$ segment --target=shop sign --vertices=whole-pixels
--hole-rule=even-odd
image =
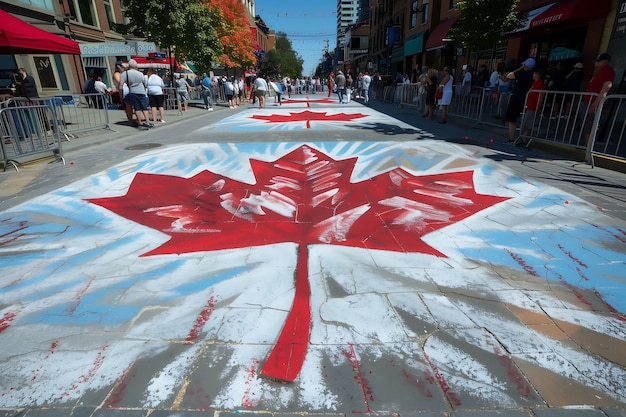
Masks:
[[[148,56],[149,53],[156,51],[156,44],[149,42],[108,42],[104,43],[80,43],[81,57],[122,56],[135,55],[140,56]]]

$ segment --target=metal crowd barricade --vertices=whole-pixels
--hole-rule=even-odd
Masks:
[[[2,156],[4,171],[9,166],[13,166],[17,171],[19,165],[49,156],[55,156],[57,160],[65,163],[62,152],[60,131],[53,108],[46,105],[31,105],[16,107],[8,107],[0,109],[0,130],[1,136],[0,148]]]
[[[576,149],[586,149],[587,145],[586,134],[591,131],[591,124],[593,120],[593,114],[587,112],[588,103],[598,96],[594,93],[540,90],[530,90],[526,97],[526,103],[530,94],[539,94],[543,96],[536,111],[532,112],[525,111],[522,116],[520,136],[528,140],[527,145],[535,140],[554,143]]]
[[[397,95],[398,102],[401,107],[421,107],[422,104],[419,92],[419,84],[414,83],[407,84],[397,85]]]
[[[102,94],[96,93],[94,94],[76,94],[43,98],[27,98],[17,97],[9,100],[10,106],[19,106],[17,107],[29,106],[33,104],[49,106],[52,110],[55,120],[59,126],[60,132],[67,141],[79,133],[95,130],[106,129],[110,129],[108,110],[108,100],[106,96]]]
[[[486,89],[482,87],[463,86],[460,84],[451,86],[453,87],[453,97],[448,109],[448,114],[473,120],[478,122],[482,119],[485,103]]]
[[[590,133],[589,144],[587,148],[586,160],[593,166],[595,165],[594,156],[600,156],[607,159],[622,162],[626,162],[626,142],[623,137],[626,131],[626,95],[609,95],[601,100],[596,110],[595,115]]]
[[[176,88],[172,87],[163,87],[164,97],[164,110],[168,111],[171,110],[177,110],[181,114],[182,110],[180,103],[179,96],[176,90]]]
[[[67,140],[79,133],[95,130],[106,129],[110,129],[110,124],[108,110],[108,99],[105,95],[98,93],[92,94],[73,94],[70,96],[54,96],[54,104],[57,114],[61,115],[61,132]]]

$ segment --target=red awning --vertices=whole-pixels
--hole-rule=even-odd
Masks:
[[[458,15],[451,18],[441,22],[439,24],[431,33],[427,39],[425,47],[426,51],[429,51],[441,48],[447,43],[442,39],[446,38],[449,31],[459,18],[460,16]]]
[[[64,54],[80,55],[80,49],[78,43],[69,39],[47,32],[27,23],[20,19],[0,9],[0,53],[7,54],[57,53]]]
[[[137,63],[139,68],[145,69],[149,68],[164,69],[169,69],[173,66],[174,71],[180,72],[184,69],[177,61],[173,56],[171,59],[171,65],[169,58],[157,58],[138,56],[131,56],[131,59],[134,59]],[[123,63],[125,67],[129,66],[127,62]]]
[[[609,6],[610,0],[594,0],[592,7],[588,0],[570,0],[556,3],[555,3],[545,10],[530,19],[528,27],[530,29],[540,27],[567,20],[580,18],[591,19],[606,16]]]

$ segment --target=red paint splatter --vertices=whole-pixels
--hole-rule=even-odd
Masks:
[[[433,393],[430,390],[424,383],[422,380],[408,372],[405,368],[402,373],[409,384],[414,386],[424,397],[431,398],[433,397]],[[429,384],[433,384],[432,380],[425,378],[425,379]]]
[[[343,353],[350,363],[353,370],[355,374],[354,378],[357,382],[360,387],[362,392],[366,410],[368,413],[372,411],[369,402],[374,401],[374,397],[372,388],[370,387],[368,379],[364,377],[362,372],[360,363],[357,357],[353,344],[349,344],[349,350],[344,351]]]
[[[435,378],[442,390],[448,398],[452,404],[458,407],[462,404],[456,393],[452,391],[450,387],[445,379],[444,375],[440,372],[438,368],[431,360],[425,351],[423,351],[424,357],[426,361],[429,365],[434,373]]]
[[[134,367],[136,361],[133,361],[122,373],[120,377],[117,381],[113,387],[109,396],[105,401],[103,408],[117,408],[123,399],[123,394],[128,385],[128,381],[133,374],[131,374],[131,371]]]
[[[4,313],[4,314],[0,320],[0,333],[1,333],[7,329],[11,324],[19,312],[19,310],[10,310]]]
[[[80,304],[84,295],[88,290],[92,284],[94,279],[95,278],[91,278],[86,284],[83,288],[79,289],[74,297],[74,299],[65,310],[70,315],[74,313]]]
[[[536,270],[531,266],[526,263],[519,255],[515,254],[509,250],[505,249],[508,254],[528,273],[534,276],[539,276]]]
[[[252,383],[256,378],[256,370],[258,366],[260,361],[254,358],[252,365],[245,370],[246,374],[246,380],[245,382],[246,388],[243,395],[242,402],[242,407],[247,408],[253,408],[257,406],[259,402],[258,399],[254,401],[250,399],[250,395],[252,391]]]
[[[91,368],[87,372],[86,374],[80,376],[79,382],[83,383],[87,382],[93,378],[104,362],[106,357],[104,353],[108,348],[105,344],[100,350],[97,355]]]
[[[582,267],[587,268],[588,268],[588,266],[576,257],[569,251],[568,251],[560,244],[558,244],[558,248],[566,255],[572,260]]]
[[[525,398],[530,399],[536,399],[532,388],[526,379],[521,373],[514,362],[509,355],[505,353],[487,337],[487,343],[498,358],[501,364],[505,369],[510,379],[516,386],[517,391]]]
[[[619,321],[626,322],[626,317],[611,305],[604,300],[601,295],[597,290],[593,290],[595,294],[598,298],[604,305],[607,310],[616,317]]]
[[[50,351],[43,359],[44,361],[48,359],[51,355],[53,355],[58,347],[59,343],[57,339],[51,343],[50,347]],[[33,373],[33,377],[30,379],[34,380],[36,379],[38,375],[41,371],[45,365],[41,364]]]
[[[209,319],[213,312],[215,307],[216,301],[212,295],[207,302],[207,304],[202,310],[199,314],[194,323],[186,339],[189,343],[196,339],[206,323]]]

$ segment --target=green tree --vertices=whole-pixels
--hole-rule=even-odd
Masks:
[[[505,38],[506,34],[520,28],[524,21],[524,17],[515,10],[520,0],[462,0],[457,3],[457,7],[460,12],[460,18],[450,31],[449,35],[464,46],[475,50],[488,47],[494,47],[500,41]]]
[[[133,0],[123,0],[123,5],[130,23],[121,28],[122,33],[143,37],[165,48],[174,47],[175,55],[178,59],[194,61],[199,67],[210,68],[213,61],[217,61],[222,52],[222,47],[215,30],[219,17],[208,8],[203,5],[200,0],[161,0],[157,1]]]
[[[261,64],[261,73],[266,76],[273,78],[284,77],[296,78],[302,76],[304,60],[293,50],[291,42],[288,38],[286,33],[279,31],[276,35],[276,40],[274,48],[267,52]]]

